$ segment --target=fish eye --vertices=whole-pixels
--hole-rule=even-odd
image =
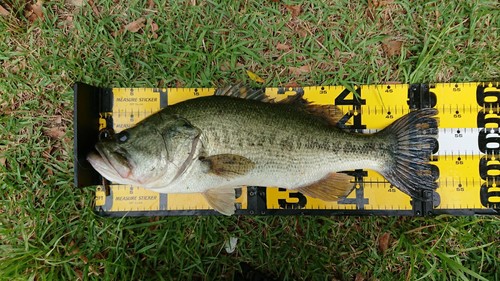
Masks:
[[[99,137],[98,135],[99,140],[108,140],[113,138],[114,134],[114,133],[113,129],[109,128],[105,128],[99,132]]]
[[[125,143],[129,138],[129,133],[127,131],[123,131],[121,132],[116,135],[116,139],[121,143]]]

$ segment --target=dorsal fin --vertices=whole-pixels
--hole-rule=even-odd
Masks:
[[[325,105],[311,104],[307,104],[305,110],[308,112],[312,114],[320,117],[324,120],[329,124],[335,126],[337,125],[340,120],[344,115],[344,114],[340,108],[335,105]]]
[[[265,88],[253,88],[245,86],[241,83],[240,83],[222,88],[218,88],[215,93],[216,96],[226,96],[271,103],[275,103],[290,104],[309,113],[319,117],[331,125],[336,125],[343,116],[343,112],[335,105],[323,105],[313,104],[305,99],[303,98],[304,92],[299,90],[295,95],[290,95],[285,99],[278,101],[274,98],[269,97],[265,93]]]
[[[226,96],[239,98],[251,100],[255,100],[265,102],[272,102],[273,100],[265,94],[265,88],[253,88],[245,86],[241,83],[238,84],[227,86],[223,88],[218,88],[215,93],[214,96]]]

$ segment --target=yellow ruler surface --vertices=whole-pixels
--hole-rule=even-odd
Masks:
[[[354,93],[342,86],[320,86],[289,88],[266,88],[264,93],[279,100],[300,91],[308,101],[318,104],[336,104],[343,112],[342,126],[353,131],[371,133],[384,128],[413,109],[433,107],[438,109],[440,122],[438,143],[439,147],[432,156],[431,162],[434,166],[439,187],[433,194],[429,194],[428,202],[417,202],[389,184],[379,173],[368,170],[350,171],[355,179],[353,191],[347,197],[335,202],[327,202],[275,187],[245,187],[238,190],[235,203],[242,214],[289,214],[322,211],[327,214],[339,211],[343,214],[384,214],[423,214],[420,212],[462,214],[459,210],[472,210],[472,214],[500,208],[500,173],[500,84],[496,82],[470,83],[416,84],[366,85],[353,87]],[[117,132],[130,127],[163,107],[190,99],[214,94],[214,88],[114,88],[108,93],[111,100],[110,110],[100,113],[99,124],[100,130],[112,129]],[[185,214],[194,214],[211,209],[201,194],[160,194],[138,187],[111,184],[97,187],[95,201],[98,210],[105,213],[136,212],[140,214],[179,214],[174,211],[189,211]]]

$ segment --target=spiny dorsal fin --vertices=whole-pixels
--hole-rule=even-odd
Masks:
[[[342,173],[329,173],[328,175],[316,182],[310,185],[301,187],[297,189],[300,192],[307,196],[320,199],[326,201],[337,201],[340,197],[348,195],[353,188],[353,183],[351,183],[352,177],[346,174]]]
[[[251,100],[255,100],[265,102],[270,102],[273,100],[265,94],[265,88],[253,88],[245,86],[241,83],[240,83],[222,88],[218,88],[214,95],[217,96],[226,96],[239,98]]]
[[[306,111],[321,118],[331,125],[335,126],[336,125],[337,125],[340,120],[344,115],[344,114],[340,108],[335,105],[324,105],[312,104],[308,104],[305,108]]]
[[[245,86],[240,83],[237,84],[218,89],[215,93],[216,96],[226,96],[271,103],[277,103],[294,105],[295,106],[321,118],[331,125],[336,125],[343,116],[342,112],[336,105],[320,105],[311,103],[304,98],[304,91],[297,91],[295,95],[288,95],[285,99],[278,101],[274,98],[269,97],[265,93],[265,88],[253,88]]]
[[[235,188],[213,188],[215,189],[210,189],[203,193],[204,197],[212,208],[221,213],[228,216],[234,214],[235,210]]]
[[[220,155],[215,155],[201,158],[200,160],[207,166],[209,172],[223,177],[232,177],[239,176],[243,175],[247,173],[255,167],[255,163],[252,161],[244,157],[239,155],[229,154],[218,154]]]

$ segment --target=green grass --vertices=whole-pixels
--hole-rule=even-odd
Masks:
[[[294,20],[284,6],[290,1],[159,1],[149,10],[143,1],[95,1],[94,7],[86,3],[81,7],[72,6],[70,1],[46,1],[43,5],[44,21],[29,22],[24,16],[22,0],[7,1],[11,7],[11,17],[0,17],[0,183],[0,280],[125,280],[214,279],[231,280],[243,261],[276,277],[293,280],[378,280],[500,280],[500,220],[496,217],[451,217],[417,218],[372,217],[191,217],[110,219],[96,216],[92,209],[93,189],[76,189],[72,183],[72,83],[80,81],[99,86],[156,87],[210,87],[242,81],[250,83],[245,70],[251,70],[266,79],[266,86],[276,86],[294,82],[302,85],[401,82],[489,81],[499,77],[499,7],[497,1],[398,1],[374,9],[370,19],[365,1],[308,1],[302,4],[302,13]],[[137,33],[125,32],[115,35],[124,25],[142,17],[146,18],[146,26]],[[383,46],[384,40],[402,40],[402,47],[396,55],[389,56]],[[239,238],[236,251],[229,255],[224,249],[224,241],[233,236]],[[390,233],[389,247],[383,254],[378,248],[378,239],[385,233]],[[288,67],[299,67],[310,64],[311,72],[298,75],[290,72]],[[290,51],[277,50],[278,43],[289,45]],[[157,39],[152,30],[151,21],[158,25]],[[56,135],[47,132],[56,125]]]

